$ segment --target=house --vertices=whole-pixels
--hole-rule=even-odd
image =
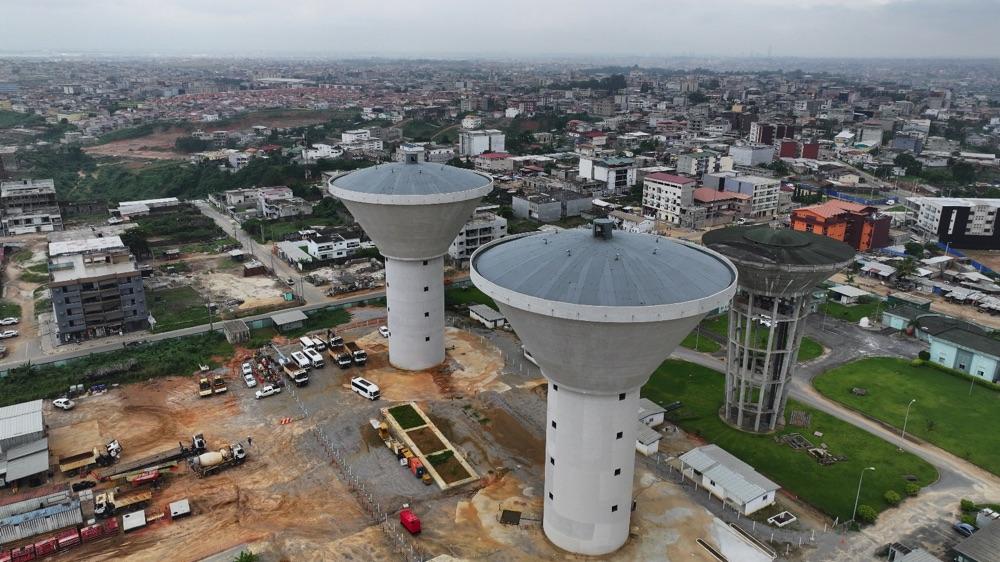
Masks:
[[[1000,559],[1000,525],[989,525],[980,529],[971,536],[963,540],[952,548],[955,562],[994,562]]]
[[[658,432],[645,424],[639,423],[636,436],[636,450],[646,456],[650,456],[659,450],[659,445],[662,435]]]
[[[505,149],[505,136],[502,131],[495,129],[488,129],[484,130],[462,130],[459,134],[459,143],[458,156],[473,157],[486,152],[503,152]]]
[[[779,486],[758,473],[750,466],[716,445],[707,445],[690,450],[679,457],[682,475],[698,483],[714,495],[744,515],[749,515],[774,503]]]
[[[38,478],[43,480],[49,467],[49,457],[48,444],[42,410],[43,404],[41,399],[0,408],[0,488],[24,480]]]
[[[752,196],[741,193],[721,191],[707,187],[700,187],[693,190],[694,211],[690,213],[691,224],[695,229],[732,223],[739,218],[750,217]]]
[[[889,545],[888,562],[942,562],[940,559],[932,555],[925,550],[921,548],[912,549],[899,543],[893,543]]]
[[[906,329],[922,315],[929,314],[926,310],[920,309],[907,304],[898,304],[884,310],[882,314],[881,323],[883,327],[901,331]]]
[[[662,407],[647,398],[640,398],[639,403],[638,420],[641,424],[650,427],[656,427],[662,424],[665,420],[666,410]]]
[[[830,299],[844,305],[853,305],[858,303],[860,298],[871,295],[868,291],[865,291],[856,287],[845,285],[837,285],[829,288],[829,295]]]
[[[816,233],[844,242],[859,251],[867,251],[871,249],[890,246],[889,231],[892,217],[880,213],[877,208],[840,200],[830,200],[823,203],[793,210],[791,214],[791,228],[795,230]]]
[[[488,328],[493,329],[500,328],[506,325],[506,318],[500,313],[487,305],[479,304],[469,306],[469,312],[472,319],[478,321]]]
[[[293,195],[290,188],[283,186],[262,188],[258,191],[257,202],[257,209],[260,217],[268,219],[274,219],[305,215],[310,215],[312,211],[312,203]]]
[[[285,332],[297,329],[302,327],[308,318],[301,310],[291,310],[274,314],[271,318],[276,329],[280,332]]]
[[[773,160],[775,152],[774,147],[770,145],[756,144],[748,145],[735,145],[730,147],[729,151],[729,155],[732,159],[734,165],[748,166],[753,167],[763,164],[769,163]]]
[[[973,198],[917,197],[909,197],[906,204],[916,218],[915,229],[923,233],[935,237],[939,242],[956,248],[979,249],[1000,249],[1000,226],[997,222],[1000,199]]]
[[[989,382],[998,382],[1000,378],[1000,340],[994,339],[987,330],[966,322],[953,318],[937,315],[927,315],[917,318],[917,333],[926,338],[929,344],[930,360],[942,366],[960,371]]]

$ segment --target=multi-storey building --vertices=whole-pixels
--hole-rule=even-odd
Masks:
[[[770,145],[751,144],[749,145],[735,145],[730,147],[729,155],[733,160],[733,165],[750,166],[756,166],[769,163],[774,159],[774,147]]]
[[[499,152],[488,152],[480,154],[475,158],[474,165],[476,170],[493,174],[508,174],[513,172],[514,168],[514,162],[510,154]]]
[[[339,234],[329,233],[317,233],[305,238],[306,248],[306,252],[315,259],[320,260],[326,260],[345,259],[351,257],[361,246],[360,238],[347,238]]]
[[[257,207],[259,216],[268,219],[275,219],[294,216],[307,215],[312,214],[312,204],[304,199],[294,196],[291,189],[287,187],[281,186],[260,189],[257,196]]]
[[[581,157],[579,163],[579,177],[583,180],[600,182],[605,185],[604,193],[610,195],[620,195],[627,194],[636,181],[636,174],[637,170],[634,159],[617,157],[596,158],[590,157]]]
[[[677,157],[677,172],[685,174],[694,177],[699,177],[704,174],[709,173],[715,173],[729,171],[733,170],[733,161],[731,157],[727,156],[723,156],[716,152],[708,150],[703,150],[681,155]]]
[[[915,218],[915,228],[926,235],[936,238],[939,242],[957,248],[980,249],[1000,249],[1000,226],[997,222],[1000,199],[912,197],[907,199],[907,206]]]
[[[777,212],[780,186],[779,179],[747,175],[725,178],[724,191],[742,193],[751,196],[751,216],[755,218],[773,218]]]
[[[796,209],[791,212],[791,227],[796,230],[817,233],[847,243],[860,252],[890,245],[889,231],[891,220],[890,216],[880,214],[877,208],[840,200],[831,200],[820,204]]]
[[[485,152],[504,152],[505,148],[505,134],[499,130],[493,129],[486,129],[484,130],[462,130],[459,134],[459,148],[458,152],[460,156],[476,156]]]
[[[149,320],[142,278],[134,258],[119,236],[50,242],[48,249],[49,284],[58,340],[64,343],[140,330],[147,327]]]
[[[469,259],[474,251],[482,245],[507,235],[507,220],[494,212],[499,207],[493,206],[477,208],[473,216],[463,227],[450,246],[448,252],[451,258],[458,261]]]
[[[39,180],[27,180],[0,183],[0,234],[5,236],[41,232],[49,232],[63,229],[62,219],[58,205],[53,179]]]
[[[653,216],[658,220],[677,225],[685,224],[684,217],[694,205],[693,193],[698,183],[692,178],[662,173],[654,173],[646,176],[643,183],[642,205],[644,215]]]

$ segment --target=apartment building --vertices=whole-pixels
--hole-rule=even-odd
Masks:
[[[459,134],[459,145],[458,154],[461,156],[476,156],[485,152],[504,152],[505,148],[505,137],[504,133],[496,129],[486,129],[484,130],[462,130]]]
[[[291,189],[283,186],[258,189],[257,210],[260,217],[268,219],[274,219],[312,214],[312,203],[301,198],[294,196]]]
[[[58,206],[55,187],[53,179],[37,180],[25,180],[0,183],[0,235],[7,236],[32,233],[57,231],[63,229],[62,217]]]
[[[922,233],[935,238],[940,242],[956,248],[977,249],[1000,249],[1000,228],[997,222],[997,211],[1000,206],[1000,199],[974,198],[954,198],[912,197],[907,199],[907,206],[915,218],[915,228]]]
[[[590,210],[593,205],[593,197],[568,190],[553,190],[525,196],[513,196],[512,201],[513,214],[520,218],[532,219],[542,222],[555,222],[567,217],[578,216],[584,212]]]
[[[613,157],[597,158],[584,156],[580,158],[579,163],[578,176],[581,180],[601,182],[604,187],[604,195],[626,195],[636,183],[637,168],[635,164],[635,160],[631,158]]]
[[[748,175],[725,178],[724,191],[745,194],[751,196],[751,216],[755,218],[772,218],[777,214],[780,185],[780,179]]]
[[[342,235],[334,233],[316,233],[305,238],[306,252],[315,259],[320,260],[326,260],[345,259],[351,257],[361,246],[360,238],[347,238]]]
[[[496,205],[477,208],[473,216],[463,227],[450,246],[448,252],[449,256],[455,260],[460,261],[469,259],[474,251],[483,245],[494,240],[507,236],[507,220],[495,213]]]
[[[830,200],[821,204],[796,209],[791,212],[791,229],[817,233],[847,243],[860,252],[890,245],[889,231],[891,220],[890,216],[880,214],[877,208],[840,200]]]
[[[724,156],[715,151],[705,150],[701,151],[678,155],[676,168],[677,172],[694,177],[699,177],[704,174],[709,173],[715,173],[729,171],[733,170],[733,159],[729,156]]]
[[[48,248],[48,262],[51,298],[56,321],[56,333],[59,342],[66,343],[145,329],[150,322],[142,278],[134,258],[119,236],[106,237],[50,242]]]
[[[686,224],[683,220],[689,209],[694,206],[693,193],[698,182],[692,178],[664,173],[653,173],[646,176],[643,183],[642,205],[644,214],[674,225]]]
[[[774,147],[770,145],[751,144],[749,145],[735,145],[730,147],[729,154],[733,161],[733,165],[750,166],[751,167],[769,163],[773,160],[775,152]]]
[[[478,155],[474,161],[474,166],[477,171],[493,174],[508,174],[513,172],[514,168],[514,162],[510,154],[499,152],[487,152]]]

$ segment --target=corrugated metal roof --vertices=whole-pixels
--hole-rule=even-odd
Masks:
[[[48,447],[48,437],[32,441],[18,445],[7,450],[5,456],[8,461],[32,454],[42,451],[47,451]]]
[[[71,496],[69,490],[64,487],[49,487],[47,493],[36,495],[29,493],[19,495],[13,502],[0,506],[0,520],[11,516],[36,510],[47,506],[65,503],[69,501]]]
[[[0,407],[0,420],[10,417],[18,416],[33,412],[41,412],[43,407],[43,400],[37,400],[10,405],[11,406]]]
[[[297,322],[303,322],[309,318],[302,312],[298,310],[292,310],[294,311],[283,312],[272,315],[272,319],[275,324],[280,326]]]
[[[767,492],[775,491],[780,488],[777,484],[761,475],[750,466],[716,445],[707,445],[692,450],[681,456],[680,460],[686,465],[703,474],[713,481],[720,487],[725,490],[726,496],[742,503],[746,503],[755,499]]]
[[[487,305],[477,304],[469,306],[470,312],[474,312],[486,321],[493,322],[503,320],[506,318],[500,313]]]
[[[639,407],[638,416],[640,420],[653,415],[665,413],[665,409],[647,398],[640,398],[638,406]]]
[[[0,544],[11,542],[50,532],[67,527],[81,524],[83,520],[78,500],[57,505],[10,517],[0,520]]]
[[[662,436],[660,433],[645,425],[646,424],[638,424],[637,441],[638,442],[644,445],[650,445],[660,440]]]
[[[670,304],[697,300],[723,291],[733,283],[735,271],[721,259],[697,247],[679,243],[660,236],[615,231],[610,239],[595,237],[588,228],[543,233],[505,240],[478,253],[474,259],[475,270],[486,279],[504,288],[538,298],[573,304],[600,306],[646,306]]]
[[[394,195],[424,195],[454,193],[481,188],[489,184],[491,180],[470,170],[441,164],[423,163],[388,163],[353,171],[334,180],[333,187],[369,194]]]
[[[797,265],[842,267],[847,265],[855,255],[854,249],[844,243],[822,235],[788,229],[775,229],[765,226],[737,226],[709,231],[701,238],[704,244],[735,260],[758,263],[768,266]]]
[[[970,537],[965,539],[953,548],[953,550],[969,558],[982,562],[1000,560],[1000,525],[996,524],[992,524],[980,529]]]
[[[0,419],[0,442],[17,437],[34,433],[39,433],[44,431],[44,425],[41,411],[24,413],[20,415]]]
[[[5,479],[9,482],[48,471],[49,465],[49,459],[47,447],[44,450],[32,453],[12,460],[8,460]]]
[[[934,556],[922,548],[917,548],[919,549],[913,550],[901,557],[896,557],[895,562],[943,562],[940,558]]]

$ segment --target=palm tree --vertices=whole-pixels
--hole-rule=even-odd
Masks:
[[[911,257],[909,257],[895,265],[897,277],[900,279],[904,279],[913,274],[916,273],[917,268],[916,261]]]
[[[260,558],[258,554],[253,553],[250,551],[246,550],[240,552],[233,560],[233,562],[259,562]]]

